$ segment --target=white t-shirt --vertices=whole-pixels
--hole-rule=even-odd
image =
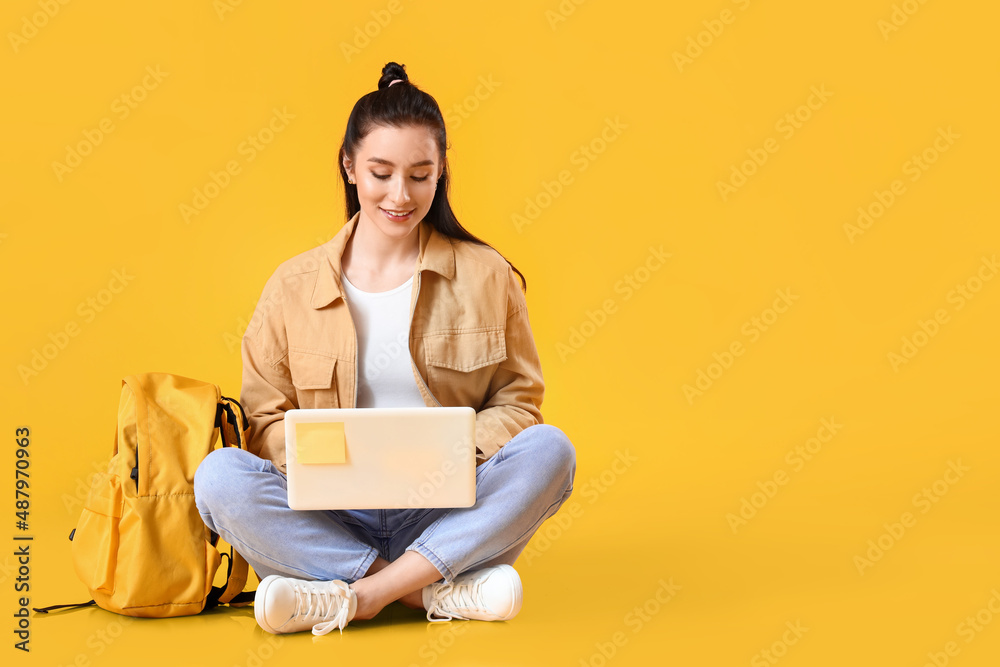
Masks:
[[[408,340],[410,320],[410,298],[413,278],[393,289],[378,293],[365,292],[352,285],[342,271],[341,276],[349,309],[357,332],[358,341],[358,371],[357,408],[388,407],[426,407],[415,380]]]

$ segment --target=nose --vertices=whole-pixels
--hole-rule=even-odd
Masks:
[[[395,180],[389,194],[391,200],[395,206],[399,206],[404,203],[408,202],[410,199],[406,185],[405,178],[401,178]]]

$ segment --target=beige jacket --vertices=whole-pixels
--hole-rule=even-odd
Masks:
[[[438,232],[424,220],[419,225],[419,252],[411,296],[409,347],[415,381],[427,406],[470,406],[476,410],[477,465],[488,459],[521,430],[543,421],[540,410],[544,388],[541,366],[529,321],[526,301],[517,275],[498,252],[489,247],[452,239]],[[358,367],[356,333],[341,285],[341,256],[361,213],[357,213],[330,241],[282,262],[267,281],[241,343],[243,367],[241,400],[251,423],[249,450],[285,471],[284,411],[295,408],[356,407]]]

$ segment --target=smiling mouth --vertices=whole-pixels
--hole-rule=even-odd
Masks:
[[[380,207],[380,208],[386,216],[395,219],[403,219],[411,215],[415,209],[407,211],[402,212],[398,212],[385,209]]]

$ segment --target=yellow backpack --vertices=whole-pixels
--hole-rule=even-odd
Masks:
[[[167,617],[193,615],[218,604],[245,604],[253,599],[253,593],[241,593],[247,580],[248,563],[231,548],[225,555],[217,549],[218,536],[206,527],[195,505],[193,482],[198,463],[212,450],[221,430],[223,445],[246,448],[249,422],[237,400],[223,397],[217,385],[167,373],[146,373],[124,377],[118,411],[118,422],[113,454],[106,472],[96,475],[75,530],[71,534],[74,569],[93,597],[90,603],[110,611],[136,617]],[[229,557],[226,586],[212,587],[223,555]],[[70,604],[35,610],[45,612]]]

